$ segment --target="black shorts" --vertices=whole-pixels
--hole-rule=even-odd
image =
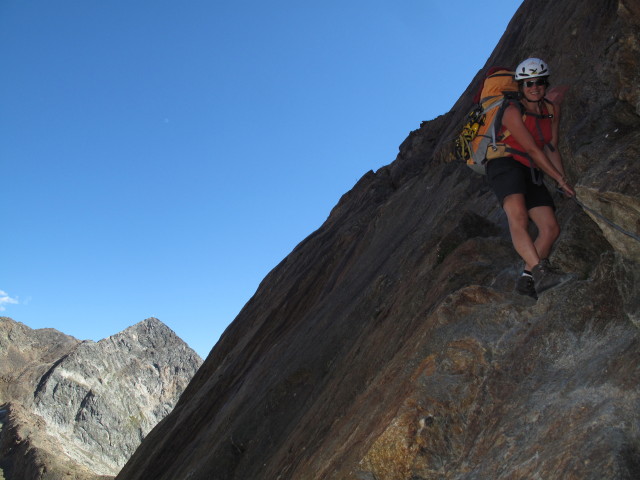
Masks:
[[[505,198],[509,195],[519,193],[524,194],[525,199],[525,203],[527,210],[541,206],[549,206],[555,210],[555,205],[551,196],[544,184],[536,185],[533,180],[531,168],[524,165],[511,157],[504,157],[490,160],[487,164],[486,168],[488,183],[502,205]],[[536,178],[542,179],[542,172],[536,169]]]

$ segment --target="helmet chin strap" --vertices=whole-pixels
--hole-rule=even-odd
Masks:
[[[536,103],[541,104],[539,103],[543,102],[543,99],[537,100],[529,100],[524,92],[522,92],[522,99],[528,103]]]

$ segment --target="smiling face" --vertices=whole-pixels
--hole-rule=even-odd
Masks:
[[[548,80],[547,77],[539,77],[526,80],[520,82],[520,89],[525,99],[531,102],[536,102],[541,100],[544,98],[548,84]]]

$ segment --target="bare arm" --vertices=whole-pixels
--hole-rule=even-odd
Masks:
[[[553,147],[553,151],[546,145],[544,149],[544,152],[554,166],[562,175],[564,180],[566,181],[561,155],[557,147],[558,147],[560,115],[560,106],[555,104],[554,105],[554,116],[552,120],[552,137],[551,144]]]
[[[551,159],[537,144],[523,122],[520,110],[515,105],[510,105],[505,111],[503,118],[503,124],[510,132],[522,147],[527,154],[532,158],[535,165],[557,182],[567,195],[573,196],[575,193],[564,177],[561,158],[557,149],[554,155],[550,155]],[[557,122],[552,142],[557,142]],[[550,149],[546,149],[548,153]]]

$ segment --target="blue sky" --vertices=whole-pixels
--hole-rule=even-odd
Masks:
[[[323,2],[175,0],[0,0],[0,145],[2,228],[0,239],[0,313],[33,328],[52,327],[80,339],[101,340],[153,315],[163,321],[204,358],[265,277],[301,240],[320,227],[337,201],[363,174],[393,162],[403,140],[424,121],[447,112],[486,61],[521,2],[512,0],[487,0],[481,9],[495,11],[492,29],[480,31],[477,2],[428,0],[327,0]]]

